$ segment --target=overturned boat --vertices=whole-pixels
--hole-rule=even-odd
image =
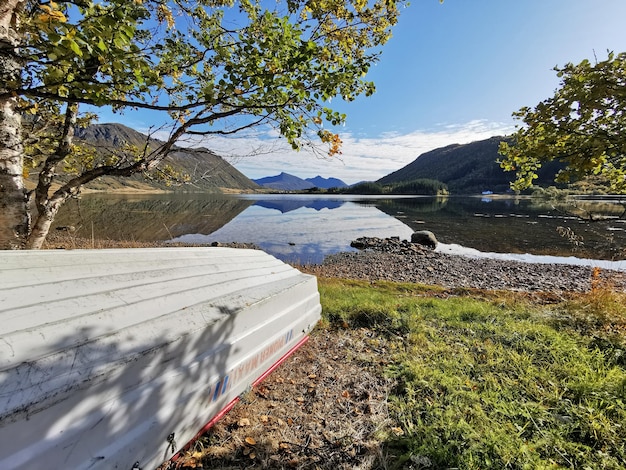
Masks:
[[[319,319],[321,309],[315,276],[307,275],[261,251],[218,247],[153,249],[10,251],[0,252],[0,468],[153,469],[194,438],[233,405],[241,394],[261,380],[305,341],[308,333]]]

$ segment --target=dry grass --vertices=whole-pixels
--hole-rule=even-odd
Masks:
[[[50,233],[47,237],[43,247],[45,249],[98,249],[121,248],[137,248],[160,247],[166,246],[161,242],[141,242],[130,240],[92,239],[74,236],[70,231],[56,231]]]
[[[256,389],[252,391],[205,436],[179,458],[170,468],[210,468],[233,469],[237,468],[308,469],[336,469],[383,468],[388,457],[383,455],[382,445],[387,434],[401,431],[389,417],[387,406],[388,393],[394,384],[383,375],[387,346],[369,329],[351,329],[337,330],[317,329],[303,347]]]

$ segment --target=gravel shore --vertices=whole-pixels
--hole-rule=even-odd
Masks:
[[[626,273],[607,270],[595,270],[591,267],[560,264],[539,264],[483,258],[479,259],[442,253],[409,242],[396,239],[362,238],[352,243],[365,248],[358,252],[344,252],[328,256],[321,265],[311,267],[310,271],[320,276],[370,280],[381,280],[438,285],[449,288],[474,288],[494,290],[509,290],[531,292],[586,292],[592,288],[592,284],[605,283],[618,291],[626,291]]]
[[[442,286],[448,288],[474,288],[492,290],[507,290],[531,292],[585,292],[590,290],[593,283],[604,283],[619,291],[626,291],[626,272],[599,270],[595,273],[592,267],[557,264],[539,264],[483,258],[479,259],[443,253],[397,238],[362,237],[352,243],[362,249],[358,252],[344,252],[327,256],[321,265],[302,266],[303,270],[321,277],[333,277],[368,280],[384,280]],[[50,234],[46,247],[72,249],[93,248],[154,247],[164,246],[163,242],[143,243],[102,240],[94,241],[65,235]],[[215,243],[212,245],[259,249],[253,243]]]

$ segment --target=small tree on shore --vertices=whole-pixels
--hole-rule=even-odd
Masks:
[[[506,158],[500,163],[503,169],[516,172],[516,180],[513,184],[514,189],[522,190],[531,186],[541,165],[554,159],[563,162],[566,166],[557,177],[557,181],[566,182],[589,176],[600,177],[608,181],[613,192],[626,194],[626,141],[624,137],[626,130],[626,53],[615,54],[609,53],[607,59],[593,64],[586,59],[577,65],[570,64],[555,69],[561,80],[560,88],[556,90],[554,96],[543,101],[534,108],[524,107],[513,115],[525,124],[513,134],[513,144],[503,142],[500,146],[500,153]]]
[[[346,118],[326,105],[333,96],[352,101],[359,94],[371,95],[375,86],[364,78],[397,20],[399,0],[286,0],[269,9],[260,0],[72,0],[66,1],[28,0],[3,0],[0,10],[0,238],[0,248],[40,248],[60,206],[88,182],[105,175],[122,177],[155,169],[181,137],[187,135],[229,135],[258,125],[274,126],[295,150],[300,148],[316,134],[331,155],[339,153],[340,138],[322,127],[324,122],[339,125]],[[110,106],[117,110],[140,108],[167,113],[172,122],[168,139],[162,144],[99,158],[76,145],[72,136],[80,122],[79,105]],[[24,136],[24,124],[43,121],[47,124],[41,135]],[[26,191],[23,178],[29,170],[39,172],[36,190]],[[62,165],[72,176],[53,191],[53,182]]]

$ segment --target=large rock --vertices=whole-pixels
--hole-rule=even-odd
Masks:
[[[418,231],[414,232],[411,236],[411,242],[426,246],[430,248],[435,249],[438,243],[438,242],[435,236],[431,231],[424,230],[422,231]]]

